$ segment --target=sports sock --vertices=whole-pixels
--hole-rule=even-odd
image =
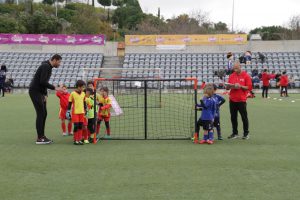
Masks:
[[[217,129],[217,133],[218,137],[221,137],[221,130],[219,126],[215,129]]]
[[[213,132],[209,132],[208,134],[209,140],[213,141],[214,139],[214,133]]]
[[[203,140],[208,140],[208,135],[206,134],[203,135]]]
[[[81,141],[83,137],[83,130],[81,129],[82,130],[78,130],[78,141]]]
[[[100,133],[100,124],[97,123],[96,131],[97,135]]]
[[[68,124],[68,133],[71,133],[72,131],[72,123],[70,121]]]
[[[63,122],[61,122],[61,126],[63,133],[66,133],[66,124]]]
[[[106,133],[109,137],[110,135],[110,129],[109,127],[106,131]]]
[[[87,133],[89,139],[91,136],[91,134],[89,130],[87,128]]]
[[[76,131],[77,132],[74,131],[73,135],[73,139],[74,141],[78,141],[77,138],[78,132]]]
[[[82,132],[83,132],[83,136],[84,140],[88,140],[88,132],[86,128],[84,128]]]

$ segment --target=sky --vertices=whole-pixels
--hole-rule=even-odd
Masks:
[[[262,26],[279,25],[286,26],[290,17],[297,14],[300,15],[300,0],[235,0],[234,30],[247,32],[254,28]],[[232,22],[232,6],[233,0],[139,0],[141,6],[144,12],[157,15],[158,6],[159,8],[160,6],[161,14],[165,19],[185,13],[190,13],[201,10],[209,13],[209,17],[212,22],[216,22],[221,21],[226,23],[231,30]]]

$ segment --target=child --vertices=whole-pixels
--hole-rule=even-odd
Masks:
[[[87,89],[88,88],[92,89],[93,93],[92,93],[94,96],[94,90],[95,92],[93,81],[88,81],[87,85]],[[98,93],[96,93],[96,99],[99,104],[101,97],[102,96]]]
[[[222,136],[221,136],[220,119],[220,107],[225,103],[225,99],[220,95],[216,94],[217,88],[217,87],[214,83],[214,93],[213,97],[216,103],[216,114],[214,118],[214,127],[216,127],[218,138],[218,140],[223,140]]]
[[[284,71],[281,76],[280,79],[280,83],[279,81],[281,88],[281,93],[280,91],[281,97],[286,96],[284,97],[288,97],[288,86],[289,82],[287,74],[286,76],[286,71]]]
[[[59,119],[61,119],[61,121],[62,135],[65,136],[72,135],[72,125],[71,120],[68,120],[68,132],[66,132],[66,126],[65,122],[66,118],[66,114],[68,107],[69,98],[70,94],[68,93],[67,88],[65,85],[61,85],[60,87],[64,90],[61,92],[56,92],[56,96],[60,99],[60,104]]]
[[[87,109],[86,116],[88,121],[87,125],[88,137],[89,143],[93,143],[94,142],[95,134],[95,121],[94,104],[95,106],[93,91],[91,88],[87,88],[86,93],[86,98],[85,103],[86,101]],[[96,102],[96,111],[98,111],[98,107]]]
[[[110,123],[109,125],[110,117],[111,100],[108,96],[108,93],[109,91],[107,87],[102,87],[100,90],[100,94],[101,96],[99,104],[99,109],[97,125],[97,136],[100,132],[100,125],[102,120],[104,120],[106,128],[106,134],[104,138],[110,138]]]
[[[72,118],[72,122],[74,123],[74,132],[73,136],[74,140],[74,145],[81,145],[85,144],[82,141],[83,127],[85,119],[85,101],[84,103],[85,98],[85,94],[83,91],[85,87],[85,82],[79,79],[76,83],[76,89],[70,94],[69,101],[68,110],[66,114],[67,118],[68,119]],[[71,113],[71,106],[72,108],[72,116]]]
[[[198,143],[202,144],[206,143],[209,144],[213,144],[213,126],[214,120],[216,113],[216,103],[213,97],[214,92],[214,88],[212,84],[207,84],[204,89],[204,96],[202,100],[201,99],[201,104],[197,104],[197,107],[201,107],[202,109],[202,113],[200,118],[197,123],[197,132],[198,134],[200,130],[200,126],[202,126],[204,130],[204,132],[203,139]]]

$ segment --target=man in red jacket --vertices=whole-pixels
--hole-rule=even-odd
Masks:
[[[280,78],[281,94],[281,98],[284,94],[286,98],[287,96],[288,98],[288,86],[289,82],[288,77],[286,74],[286,71],[284,71],[281,76]]]
[[[268,98],[268,91],[270,83],[271,76],[272,75],[268,74],[267,69],[263,69],[265,70],[263,71],[261,79],[263,83],[262,98]]]
[[[249,139],[249,124],[247,112],[247,96],[248,92],[252,90],[252,82],[251,78],[247,73],[247,72],[241,70],[240,62],[236,62],[233,68],[234,72],[230,75],[228,83],[226,87],[227,90],[230,90],[229,96],[230,102],[230,109],[232,128],[232,134],[227,138],[230,139],[234,139],[238,138],[238,112],[240,113],[243,123],[243,128],[244,134],[242,139]]]

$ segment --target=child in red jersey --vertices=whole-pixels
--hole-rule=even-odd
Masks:
[[[289,80],[287,74],[286,76],[286,71],[284,71],[280,77],[280,83],[279,81],[281,88],[281,97],[286,96],[284,97],[288,97],[288,88]]]
[[[72,135],[72,124],[71,120],[68,120],[68,131],[67,133],[65,121],[67,120],[66,118],[66,114],[68,107],[68,102],[70,94],[69,94],[66,86],[65,85],[61,85],[61,88],[64,90],[60,92],[61,91],[56,92],[56,96],[60,99],[60,106],[59,115],[59,119],[61,119],[61,123],[62,135],[65,136]]]

